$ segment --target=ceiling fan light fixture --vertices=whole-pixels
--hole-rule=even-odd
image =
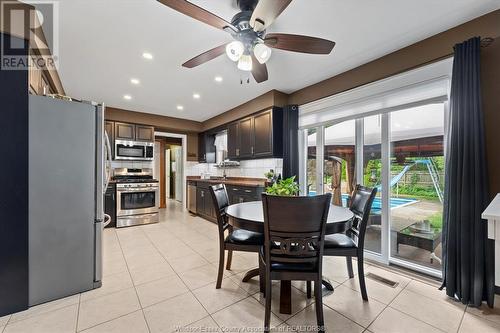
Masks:
[[[240,58],[237,65],[238,69],[242,70],[243,71],[252,71],[252,57],[248,54],[243,54]]]
[[[242,42],[238,41],[233,41],[226,46],[226,53],[229,58],[233,61],[238,61],[243,54],[244,52],[244,46]]]
[[[270,48],[264,44],[260,43],[259,43],[254,46],[254,47],[253,51],[256,58],[260,64],[264,64],[269,60],[271,56],[271,52],[272,52]]]

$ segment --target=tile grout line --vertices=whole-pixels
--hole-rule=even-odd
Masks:
[[[463,313],[459,324],[456,332],[459,332],[463,322],[465,315],[467,311],[468,305],[466,305]]]
[[[405,288],[401,288],[401,289],[392,300],[392,301],[387,304],[385,304],[379,301],[379,303],[381,303],[385,305],[384,307],[376,317],[365,327],[366,331],[380,316],[390,305],[401,293],[404,289],[405,291],[406,285]],[[407,285],[411,282],[411,278],[410,281]]]
[[[78,302],[77,311],[77,315],[75,327],[75,331],[74,332],[76,333],[78,330],[79,315],[80,311],[81,299],[81,292],[78,296]]]
[[[241,273],[245,271],[244,269],[242,272],[234,273],[230,276],[226,277],[226,279],[230,279],[232,283],[236,285],[238,289],[241,289],[247,296],[242,299],[223,307],[212,314],[217,313],[233,305],[243,301],[249,298],[256,301],[260,304],[260,302],[254,298],[252,294],[246,291],[233,281],[232,282],[231,277]],[[205,310],[211,318],[220,328],[220,324],[212,316],[212,315],[205,307],[198,298],[186,284],[186,286],[188,289]],[[201,256],[201,255],[196,249],[192,248],[189,244],[185,242],[177,236],[176,236],[179,240],[196,253]],[[157,248],[155,244],[151,240],[145,232],[147,238],[150,240],[153,245],[158,251],[163,257],[163,255]],[[272,312],[281,322],[278,326],[286,322],[280,318]],[[211,283],[205,285],[198,288],[194,289],[195,290],[205,287]],[[184,282],[180,276],[179,277],[184,284]],[[213,264],[209,262],[209,266]],[[167,262],[169,261],[165,258],[164,258]],[[205,260],[207,259],[202,256]],[[173,271],[177,274],[175,270]],[[224,281],[224,276],[223,279]]]
[[[242,290],[242,291],[248,296],[238,301],[223,307],[215,312],[214,313],[214,314],[219,312],[233,305],[238,303],[251,297],[254,299],[251,293],[248,292],[242,288],[230,278],[242,272],[235,273],[231,272],[232,274],[226,278],[231,280],[231,282],[237,286],[237,288]],[[198,298],[191,290],[189,287],[188,288],[196,299],[202,306],[207,312],[211,318],[219,327],[220,329],[220,325],[215,319],[212,315],[205,307]],[[208,262],[209,262],[209,266],[210,265],[214,264],[210,262],[200,254],[197,250],[181,239],[177,236],[176,237],[189,248],[202,257]],[[224,271],[226,270],[224,264]],[[210,284],[206,284],[204,287]],[[156,247],[154,243],[152,244]],[[224,279],[224,274],[223,276],[223,281]],[[200,288],[196,288],[198,289],[202,288],[201,286]],[[225,258],[226,260],[226,255]]]
[[[175,274],[176,274],[180,281],[184,284],[188,291],[196,300],[202,307],[206,312],[208,315],[217,325],[220,329],[220,325],[215,320],[212,316],[211,314],[200,301],[184,281],[180,276],[176,270],[172,267],[170,263],[165,257],[159,250],[156,245],[146,233],[144,233],[146,237],[151,243],[153,246],[167,263],[171,268]],[[200,319],[199,319],[187,324],[182,326],[185,327],[194,323],[202,319],[208,317],[206,316]],[[183,243],[187,245],[190,249],[189,245],[188,245],[177,236],[174,236],[177,238]]]
[[[439,328],[432,324],[422,320],[418,318],[413,315],[391,306],[395,301],[398,296],[405,290],[409,292],[411,292],[419,296],[424,297],[432,301],[437,301],[429,297],[422,295],[418,293],[415,293],[410,290],[406,290],[406,286],[404,289],[400,291],[396,297],[388,304],[388,307],[396,311],[406,315],[416,320],[432,327],[438,330],[438,331],[445,332],[440,328]],[[413,281],[413,278],[412,280],[409,282]],[[408,282],[407,287],[409,284]],[[417,280],[415,280],[415,281],[419,281]]]
[[[132,283],[140,308],[142,314],[148,330],[148,332],[152,333],[151,332],[149,325],[145,316],[140,298],[138,294],[137,289],[135,285],[131,275],[129,266],[124,254],[121,242],[118,234],[115,228],[116,237],[126,265],[128,273]],[[141,230],[141,232],[145,233]]]
[[[131,312],[124,314],[112,319],[108,320],[102,322],[84,329],[85,330],[78,331],[77,327],[77,332],[84,332],[89,330],[100,325],[111,322],[112,321],[117,319],[122,318],[143,309],[138,309],[140,310],[135,310]],[[98,297],[94,299],[86,300],[88,301],[83,301],[83,303],[97,299],[103,297],[111,295],[130,289],[132,289],[132,287],[128,288],[113,292],[109,294]],[[79,306],[82,302],[81,301],[81,293],[80,295],[80,299]],[[120,243],[119,242],[120,250],[122,251]],[[149,331],[149,327],[147,324],[147,326]],[[146,325],[147,323],[147,321],[146,320]],[[123,251],[122,254],[123,256]],[[140,306],[140,301],[139,304]]]

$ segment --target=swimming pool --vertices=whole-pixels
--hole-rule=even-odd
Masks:
[[[407,205],[412,204],[418,201],[417,199],[409,198],[391,198],[390,201],[390,208],[392,209],[402,207]],[[381,198],[377,197],[376,197],[373,202],[371,212],[371,214],[381,214],[382,206]],[[342,202],[343,206],[347,206],[347,201],[348,195],[346,194],[342,194]],[[316,191],[309,191],[309,196],[313,196],[316,195]]]

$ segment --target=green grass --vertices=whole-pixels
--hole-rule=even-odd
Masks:
[[[439,212],[429,217],[428,220],[429,220],[432,227],[436,229],[442,229],[443,221],[443,216],[442,212]]]

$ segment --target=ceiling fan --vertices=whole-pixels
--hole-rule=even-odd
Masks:
[[[335,46],[335,42],[319,38],[307,36],[281,33],[266,33],[266,30],[293,0],[236,0],[238,6],[241,11],[234,16],[230,23],[210,12],[186,0],[157,0],[161,3],[179,12],[231,34],[235,41],[224,44],[207,51],[185,62],[182,66],[192,68],[202,64],[226,53],[232,61],[238,62],[238,69],[245,71],[251,71],[253,76],[258,83],[268,80],[268,73],[266,63],[271,55],[271,48],[311,54],[329,54]]]

